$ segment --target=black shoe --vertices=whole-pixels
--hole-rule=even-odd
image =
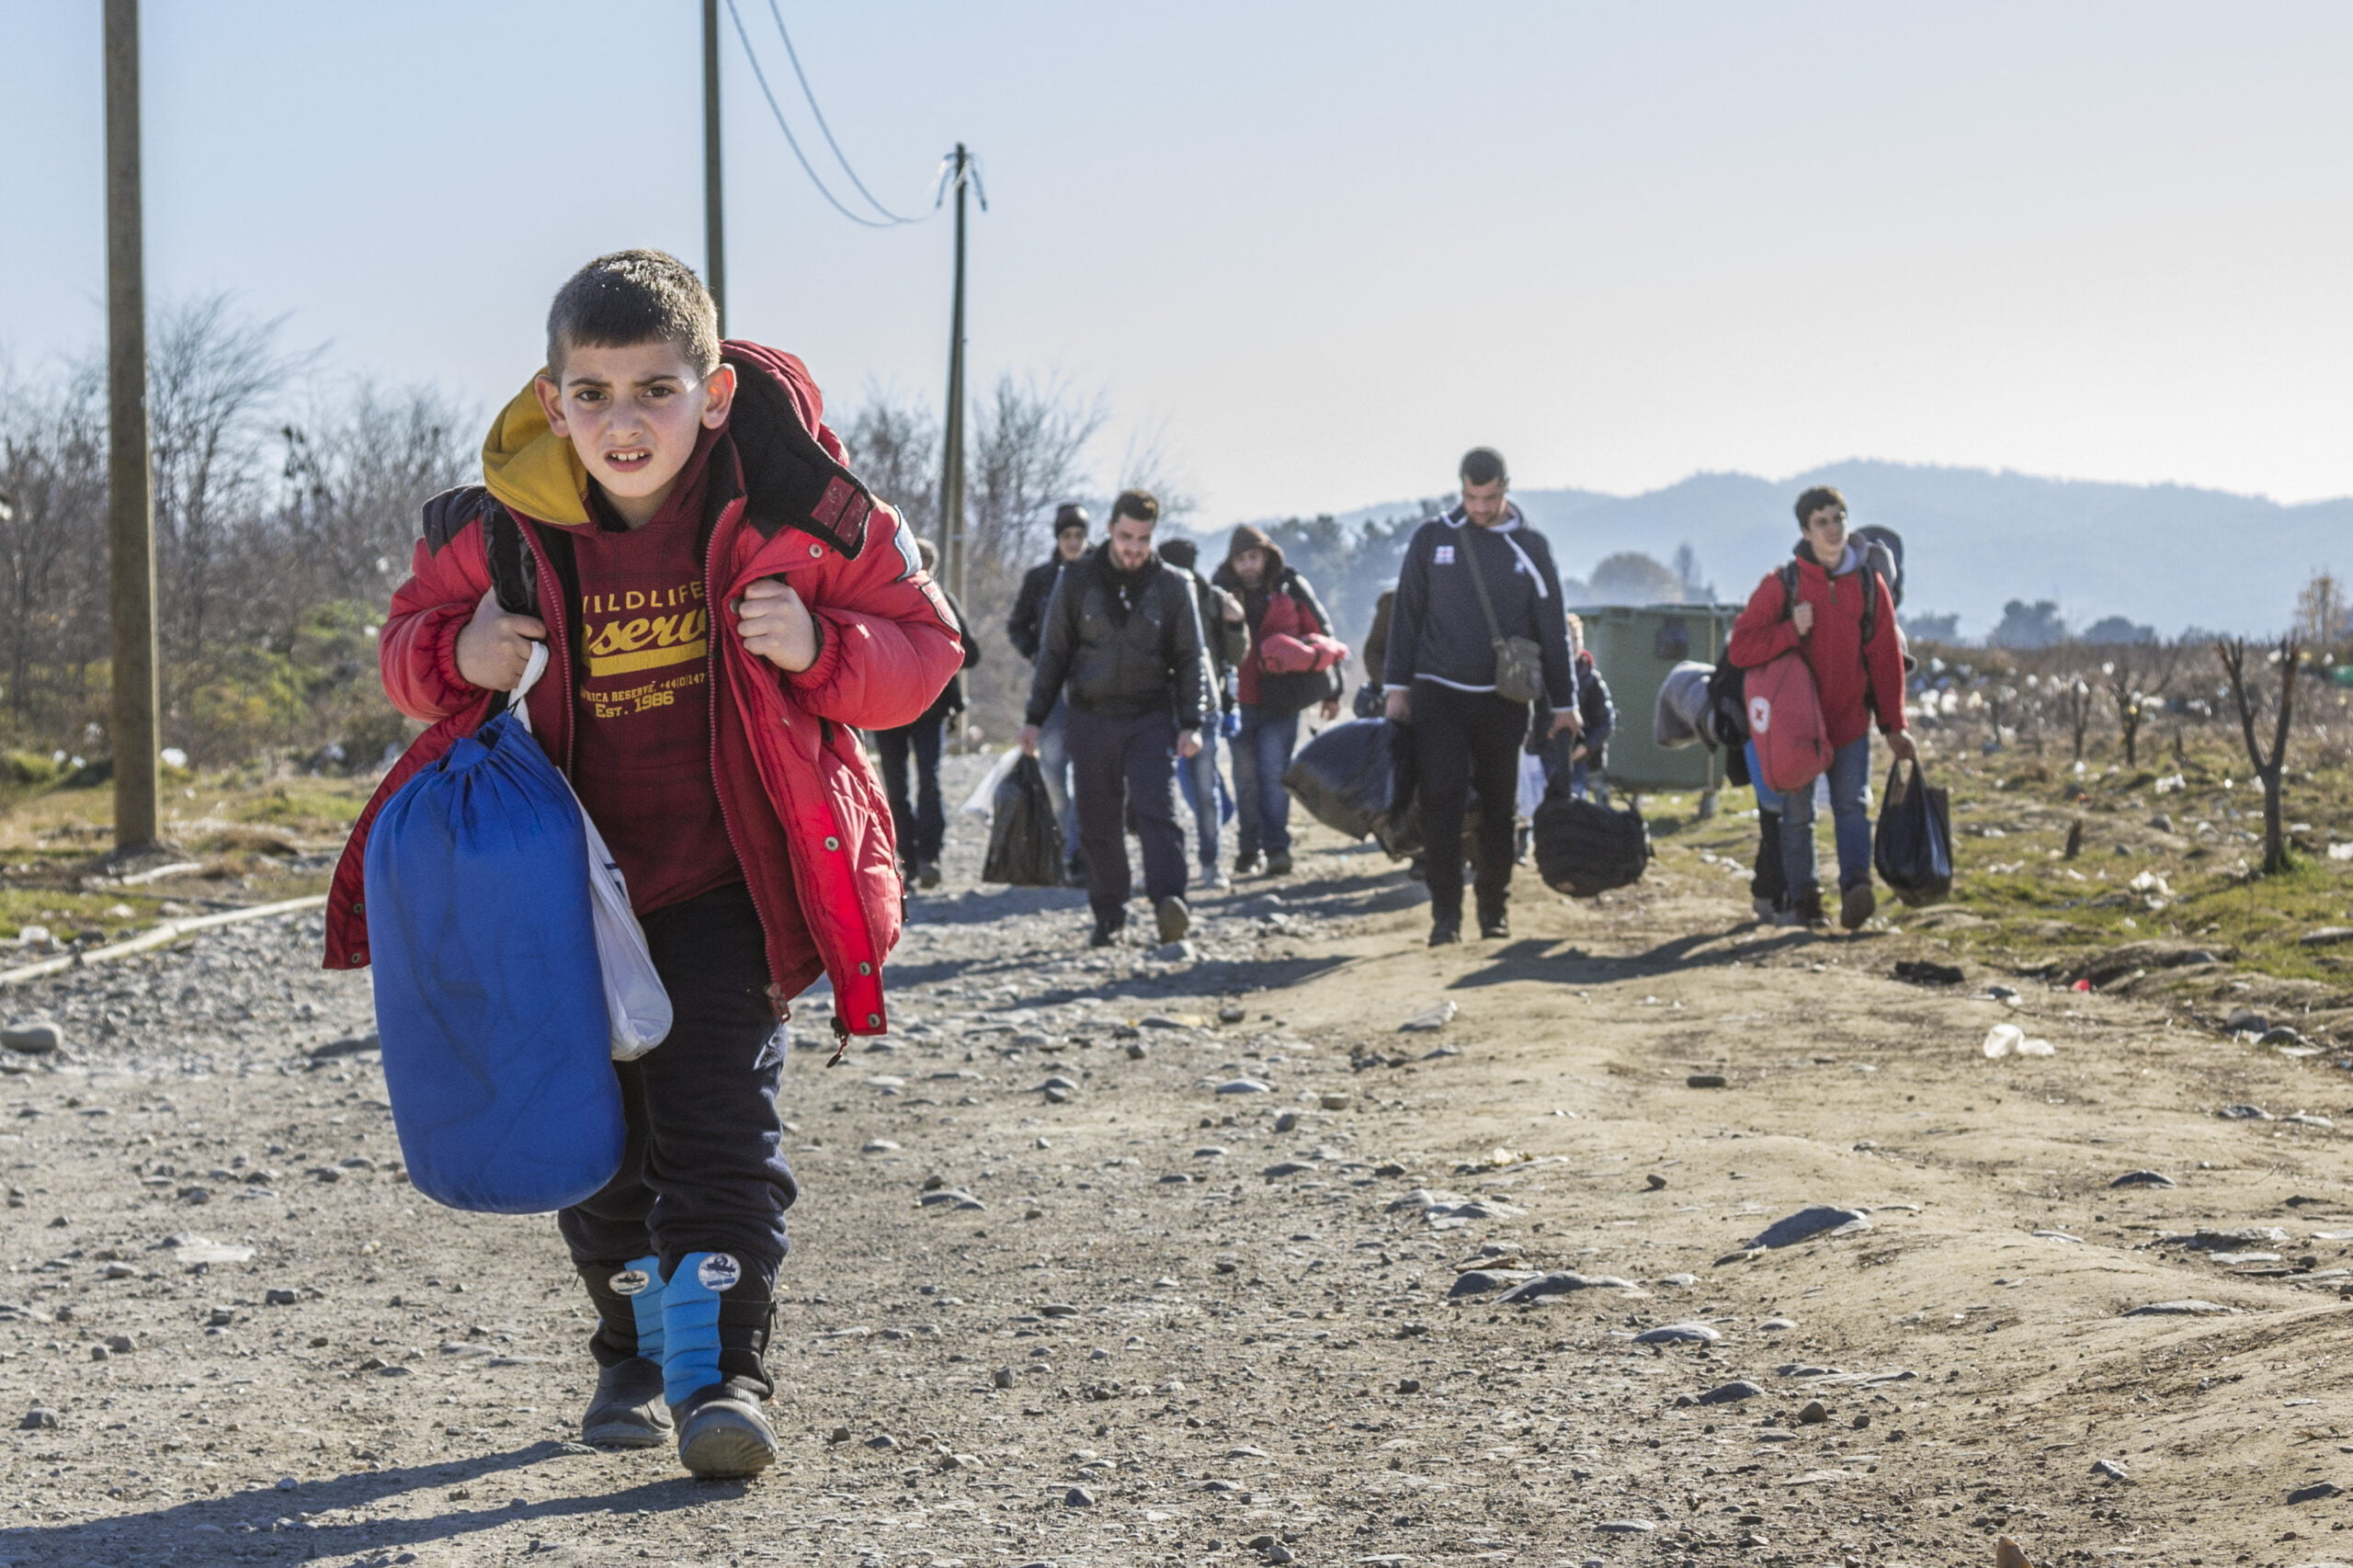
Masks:
[[[1428,940],[1428,946],[1435,947],[1459,943],[1461,939],[1461,922],[1459,915],[1435,916]]]
[[[1290,875],[1293,868],[1292,857],[1287,850],[1268,853],[1266,861],[1266,873],[1272,878]]]
[[[1238,851],[1233,865],[1233,875],[1238,878],[1255,875],[1262,869],[1264,865],[1263,858],[1256,849]]]
[[[941,880],[939,869],[936,861],[926,861],[916,867],[915,879],[918,887],[926,891],[938,888]]]
[[[1155,917],[1161,943],[1165,946],[1183,940],[1189,931],[1190,916],[1188,908],[1182,898],[1173,896],[1160,899],[1155,907]]]
[[[1500,913],[1491,916],[1483,915],[1480,920],[1480,932],[1483,939],[1498,940],[1508,938],[1510,933],[1507,917]]]
[[[659,1447],[668,1440],[674,1425],[664,1402],[663,1371],[658,1363],[642,1357],[631,1357],[601,1370],[597,1388],[582,1421],[582,1440],[595,1446],[631,1449]]]
[[[1097,916],[1089,939],[1088,947],[1097,949],[1107,948],[1113,945],[1124,925],[1124,920],[1108,920]]]
[[[1424,857],[1415,854],[1409,861],[1405,873],[1408,880],[1416,882],[1426,881],[1426,865]]]
[[[721,1479],[751,1476],[768,1467],[778,1455],[778,1442],[752,1394],[722,1382],[696,1392],[677,1411],[678,1452],[682,1465],[699,1479]]]
[[[1840,923],[1848,932],[1859,929],[1875,914],[1876,903],[1874,891],[1868,882],[1844,889],[1841,901]]]

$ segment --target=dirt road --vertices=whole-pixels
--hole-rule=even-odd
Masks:
[[[1077,895],[973,890],[978,829],[958,824],[943,895],[923,898],[892,967],[899,1032],[835,1070],[799,1051],[784,1091],[803,1184],[774,1353],[783,1461],[755,1484],[695,1484],[665,1452],[602,1454],[569,1442],[588,1379],[586,1308],[548,1221],[439,1210],[404,1186],[380,1068],[369,1053],[312,1054],[369,1027],[366,976],[320,973],[308,920],[236,926],[165,955],[0,994],[0,1014],[58,1018],[64,1053],[10,1056],[1,1085],[0,1562],[1092,1564],[1589,1563],[1990,1564],[2006,1532],[2041,1562],[2353,1563],[2353,1495],[2290,1496],[2353,1482],[2344,1269],[2352,1238],[2340,1072],[2156,1010],[1975,970],[1945,988],[1890,979],[1896,960],[1946,958],[1930,929],[1828,940],[1748,924],[1743,882],[1699,852],[1741,854],[1751,822],[1676,834],[1641,888],[1574,907],[1522,878],[1511,941],[1428,951],[1420,892],[1378,858],[1311,835],[1296,877],[1208,895],[1193,955],[1086,954]],[[1818,1205],[1861,1210],[1845,1233],[1752,1248],[1776,1221]],[[1987,1060],[1979,1042],[2006,1021],[2054,1052]]]

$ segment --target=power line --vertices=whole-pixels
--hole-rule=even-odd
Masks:
[[[789,125],[755,53],[734,0],[725,0],[730,17],[741,41],[761,93],[795,158],[821,196],[842,216],[863,226],[881,230],[922,221],[892,215],[880,220],[866,216],[845,205],[818,175]]]
[[[819,105],[801,63],[777,0],[767,0],[768,7],[809,108],[829,147],[852,185],[878,212],[900,223],[913,223],[923,220],[897,214],[875,198],[859,178],[837,142]]]

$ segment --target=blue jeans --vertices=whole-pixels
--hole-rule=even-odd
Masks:
[[[1872,875],[1872,828],[1865,801],[1870,762],[1869,733],[1835,751],[1827,774],[1833,812],[1841,891],[1870,882]],[[1790,895],[1817,884],[1814,835],[1814,789],[1811,783],[1802,789],[1780,796],[1782,859]]]
[[[1199,862],[1205,871],[1213,871],[1217,864],[1223,804],[1217,763],[1219,730],[1213,719],[1199,730],[1201,748],[1192,759],[1178,758],[1176,767],[1180,793],[1196,822]]]
[[[1297,744],[1299,711],[1276,712],[1254,704],[1240,708],[1241,728],[1233,742],[1233,772],[1238,820],[1238,851],[1243,855],[1288,853],[1290,846],[1288,825],[1290,800],[1281,781]]]
[[[1048,793],[1054,808],[1065,847],[1066,863],[1074,867],[1079,863],[1081,855],[1073,793],[1069,782],[1072,758],[1066,737],[1070,712],[1066,695],[1059,696],[1040,729],[1039,758]]]

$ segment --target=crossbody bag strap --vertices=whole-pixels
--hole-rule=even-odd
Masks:
[[[1492,643],[1500,648],[1504,636],[1481,571],[1476,562],[1474,543],[1470,530],[1476,528],[1476,524],[1466,521],[1462,526],[1465,530],[1461,547],[1483,615],[1490,631]]]

